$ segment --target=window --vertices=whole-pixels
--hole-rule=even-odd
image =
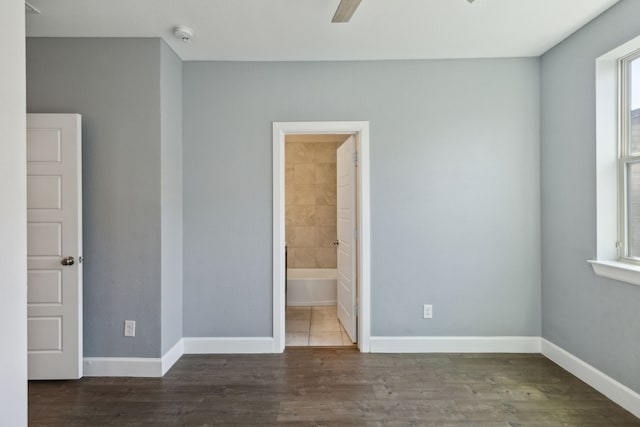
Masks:
[[[619,227],[619,257],[621,261],[634,262],[640,264],[640,51],[637,51],[619,61],[619,100],[620,104],[619,131],[619,159],[618,170],[619,178],[618,182],[620,222]]]
[[[637,37],[596,59],[596,175],[597,193],[596,234],[597,238],[596,259],[588,261],[597,275],[640,286],[640,37]]]

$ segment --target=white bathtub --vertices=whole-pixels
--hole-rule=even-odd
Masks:
[[[337,293],[337,269],[287,269],[287,305],[292,306],[325,306],[336,305]]]

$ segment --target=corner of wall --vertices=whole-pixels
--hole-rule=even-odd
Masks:
[[[5,60],[0,81],[0,125],[3,135],[0,145],[0,198],[2,202],[0,228],[0,258],[2,267],[3,283],[0,287],[0,324],[12,326],[3,329],[2,341],[6,343],[0,366],[0,410],[3,424],[14,426],[27,426],[27,379],[26,248],[26,142],[25,43],[24,2],[19,0],[6,0],[0,3],[0,44]]]
[[[177,342],[181,342],[183,330],[183,186],[183,160],[182,151],[183,147],[182,102],[182,61],[165,41],[161,40],[160,50],[161,54],[160,68],[161,130],[161,164],[160,168],[161,194],[161,339],[161,353],[166,353]]]

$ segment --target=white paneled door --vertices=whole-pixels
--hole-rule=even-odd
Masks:
[[[81,117],[76,114],[27,114],[27,195],[28,309],[28,379],[73,379],[82,377],[82,203],[81,178]]]
[[[355,137],[351,136],[337,149],[337,234],[338,240],[337,263],[337,312],[339,320],[353,342],[357,342],[357,310],[356,306],[357,300],[357,288],[356,265],[357,258],[356,241],[356,210]]]

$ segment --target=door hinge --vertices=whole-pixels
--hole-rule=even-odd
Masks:
[[[358,153],[359,152],[355,151],[353,153],[353,162],[356,167],[358,164]]]
[[[621,242],[619,241],[617,241],[615,247],[618,249],[620,249],[622,246]]]
[[[354,304],[353,311],[354,315],[357,316],[358,314],[358,304],[356,304],[358,303]]]
[[[354,240],[357,240],[358,238],[358,229],[356,228],[354,228]]]

